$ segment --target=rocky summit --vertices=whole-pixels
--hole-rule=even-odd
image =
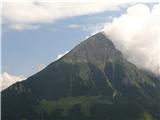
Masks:
[[[36,74],[21,82],[18,82],[6,89],[1,92],[2,100],[2,106],[1,110],[2,120],[160,120],[160,84],[157,78],[152,76],[146,72],[142,70],[138,69],[138,67],[126,60],[121,52],[115,48],[114,44],[102,33],[98,33],[83,41],[67,54],[58,60],[54,62],[49,65],[44,69]]]

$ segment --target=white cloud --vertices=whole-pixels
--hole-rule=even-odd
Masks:
[[[114,18],[112,23],[108,24],[108,22],[104,30],[108,37],[113,41],[117,48],[121,50],[122,52],[128,59],[129,60],[134,63],[141,68],[145,69],[150,70],[155,73],[158,74],[160,67],[160,36],[159,38],[160,32],[160,5],[154,5],[153,9],[151,11],[148,6],[142,4],[139,4],[132,6],[127,9],[127,13],[122,15],[118,18]]]
[[[78,28],[81,28],[82,26],[78,24],[70,24],[66,27],[76,29]]]
[[[57,61],[59,59],[69,52],[70,51],[67,51],[63,53],[58,55],[57,57]]]
[[[21,81],[27,79],[23,76],[22,75],[18,76],[12,75],[6,72],[5,72],[1,74],[0,75],[0,80],[1,84],[0,91],[6,88],[15,83],[19,81]]]
[[[101,2],[92,0],[75,2],[75,1],[66,2],[62,1],[55,1],[49,0],[44,2],[36,0],[28,0],[30,1],[22,0],[8,0],[8,2],[3,2],[2,7],[3,11],[2,14],[2,18],[3,24],[11,25],[13,26],[17,25],[21,26],[20,29],[18,28],[20,27],[11,27],[14,29],[23,30],[22,29],[23,26],[23,29],[27,29],[28,27],[29,26],[42,23],[54,23],[56,20],[68,17],[91,14],[96,13],[102,12],[106,10],[117,10],[119,9],[121,5],[125,5],[133,1],[124,0],[120,0],[115,2],[112,0],[108,0],[106,3],[105,1]]]
[[[56,2],[61,3],[65,3],[63,2],[68,3],[74,2],[78,3],[83,2],[83,3],[92,2],[106,2],[106,0],[75,0],[77,1],[73,0],[34,0],[36,2],[46,2],[55,3]],[[122,3],[127,2],[133,2],[131,3],[143,2],[148,3],[159,2],[159,0],[120,0],[120,2],[124,2]],[[21,2],[22,3],[33,2],[33,0],[6,0],[2,0],[2,2]],[[117,1],[115,1],[111,0],[113,1],[107,0],[109,2],[119,2]]]
[[[83,31],[87,32],[92,35],[98,32],[102,31],[103,27],[104,29],[105,22],[100,23],[92,24],[89,23],[85,25],[83,24],[84,25],[80,24],[71,24],[67,25],[68,28],[77,29],[81,29]]]
[[[14,25],[10,25],[10,28],[14,29],[18,31],[25,30],[23,29],[34,30],[39,28],[39,26],[38,25],[34,25],[33,27],[33,25],[23,24],[12,24]]]
[[[45,68],[47,66],[43,64],[38,64],[36,68],[37,73],[38,72]]]

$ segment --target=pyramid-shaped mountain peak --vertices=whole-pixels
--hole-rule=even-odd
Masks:
[[[127,61],[122,55],[120,51],[116,49],[112,42],[102,33],[98,33],[89,38],[81,43],[71,51],[63,57],[47,66],[46,68],[34,75],[26,79],[25,81],[19,82],[2,91],[1,96],[2,107],[1,115],[3,120],[65,120],[135,120],[160,120],[160,91],[160,83],[154,78],[150,76],[144,71],[139,70],[135,65]]]
[[[86,62],[99,63],[103,63],[107,61],[112,61],[116,59],[121,59],[123,58],[121,52],[115,48],[114,44],[106,37],[104,33],[100,32],[90,37],[82,42],[72,50],[65,56],[61,59],[65,61],[76,62]]]
[[[111,40],[109,40],[105,34],[106,33],[100,32],[98,33],[97,33],[92,36],[91,36],[85,40],[84,41],[85,45],[87,43],[91,43],[93,44],[96,43],[94,44],[99,43],[105,42],[105,44],[107,44],[111,46],[112,47],[114,47],[113,42],[112,44]]]

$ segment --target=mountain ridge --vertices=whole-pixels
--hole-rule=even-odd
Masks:
[[[55,120],[76,120],[74,119],[83,120],[91,120],[89,119],[97,120],[101,119],[102,120],[110,119],[111,120],[147,120],[142,117],[147,116],[151,117],[149,120],[159,120],[160,116],[159,106],[160,98],[160,85],[152,78],[147,76],[147,74],[141,71],[133,64],[129,62],[125,59],[120,51],[116,49],[113,43],[102,33],[98,33],[89,38],[81,43],[72,50],[67,54],[58,60],[50,64],[44,69],[38,73],[30,77],[26,80],[15,84],[10,87],[2,92],[2,118],[9,120],[12,118],[14,120],[20,119],[35,120],[43,119],[48,120],[54,119]],[[13,109],[18,114],[14,115],[12,111]],[[127,113],[127,115],[122,112],[122,110]]]

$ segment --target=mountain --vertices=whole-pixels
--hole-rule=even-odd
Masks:
[[[86,40],[82,42],[67,54],[60,59],[54,62],[49,65],[44,69],[38,73],[30,77],[26,80],[15,84],[6,89],[1,93],[2,109],[1,116],[2,114],[2,120],[160,120],[160,84],[156,77],[154,77],[139,69],[133,64],[129,62],[125,59],[120,51],[116,49],[113,43],[102,33],[97,33]]]

